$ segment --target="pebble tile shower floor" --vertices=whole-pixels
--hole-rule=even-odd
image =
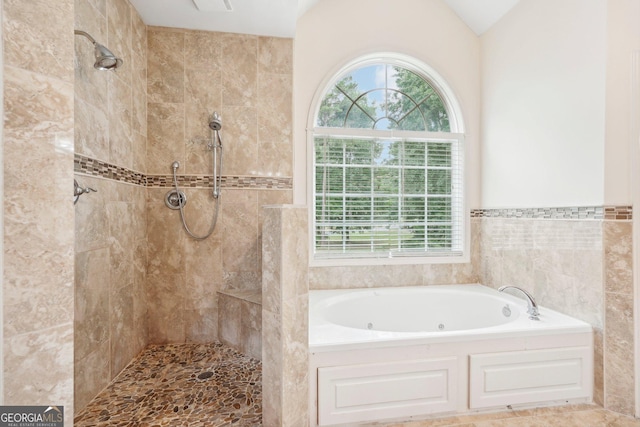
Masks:
[[[239,426],[248,427],[261,426],[262,403],[261,394],[261,363],[219,343],[207,344],[188,344],[157,346],[150,346],[135,359],[117,376],[111,384],[90,402],[88,406],[77,414],[74,421],[75,427],[104,426]]]
[[[209,344],[190,344],[155,346],[148,347],[102,392],[77,414],[74,425],[78,427],[101,426],[137,426],[144,427],[167,426],[213,427],[226,426],[256,427],[262,425],[261,363],[219,343]],[[640,427],[640,420],[607,411],[595,405],[572,405],[564,407],[543,408],[471,415],[463,415],[429,420],[404,423],[369,423],[362,427],[614,427]]]

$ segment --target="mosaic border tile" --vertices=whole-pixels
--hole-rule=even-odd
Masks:
[[[471,218],[520,218],[543,219],[571,219],[618,220],[625,221],[633,219],[632,206],[583,206],[581,207],[525,208],[501,209],[472,209],[470,214]],[[74,172],[152,188],[168,188],[173,186],[173,175],[148,175],[79,154],[74,154]],[[222,187],[229,189],[265,189],[288,190],[293,188],[291,177],[230,176],[222,176]],[[190,188],[209,188],[213,186],[212,176],[196,175],[178,175],[179,186]]]
[[[575,219],[582,220],[586,219],[603,220],[632,220],[632,206],[584,206],[580,207],[565,207],[543,208],[524,208],[502,209],[471,209],[471,218],[519,218],[542,219]]]
[[[140,185],[144,186],[146,178],[144,174],[106,162],[77,154],[74,154],[74,172],[88,174],[86,175],[96,176],[117,181]]]
[[[292,178],[284,177],[267,177],[245,176],[222,176],[221,182],[223,188],[252,189],[292,189]],[[178,183],[180,187],[197,188],[211,188],[213,184],[212,176],[192,175],[178,175]],[[173,175],[148,175],[146,178],[146,186],[153,188],[173,187]]]
[[[161,175],[148,175],[75,153],[74,160],[74,172],[152,188],[168,188],[173,186],[173,178],[171,174]],[[222,176],[222,187],[229,189],[268,189],[287,190],[293,188],[291,177],[232,176]],[[213,188],[213,180],[211,176],[197,175],[178,175],[178,183],[180,187],[197,188]]]

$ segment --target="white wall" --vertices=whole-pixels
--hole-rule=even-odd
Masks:
[[[604,201],[604,180],[607,0],[523,0],[482,37],[482,208],[603,205]]]
[[[480,48],[477,36],[440,0],[348,0],[321,0],[298,20],[295,39],[294,58],[294,203],[306,204],[307,177],[306,164],[306,133],[312,100],[317,91],[322,89],[323,81],[337,72],[341,66],[362,55],[378,52],[394,52],[409,55],[431,66],[447,81],[458,99],[463,113],[466,133],[465,140],[469,147],[468,158],[470,208],[478,207],[479,173],[478,159],[479,153],[479,118],[480,96],[479,61]]]
[[[605,205],[623,205],[632,203],[632,185],[631,176],[632,144],[637,144],[637,134],[633,136],[632,129],[638,129],[638,118],[633,103],[639,100],[632,100],[632,60],[634,51],[640,51],[640,0],[607,0],[607,64],[606,91],[606,118],[605,180],[604,189]]]

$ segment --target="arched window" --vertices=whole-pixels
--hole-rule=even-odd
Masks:
[[[358,61],[337,74],[325,90],[317,106],[312,134],[313,146],[313,237],[314,259],[423,257],[462,256],[465,245],[464,153],[459,114],[453,109],[454,100],[433,77],[433,71],[410,62],[390,58]]]

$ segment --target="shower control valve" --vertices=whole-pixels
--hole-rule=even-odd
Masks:
[[[169,208],[173,210],[177,210],[185,206],[187,199],[186,194],[182,191],[177,191],[174,189],[166,193],[165,198],[165,205]]]

